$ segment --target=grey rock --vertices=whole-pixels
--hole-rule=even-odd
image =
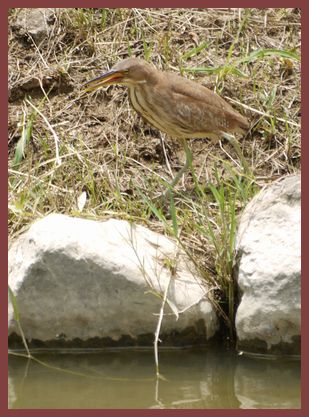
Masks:
[[[51,23],[55,20],[55,9],[47,8],[25,8],[20,10],[17,16],[16,22],[13,24],[13,28],[18,32],[20,36],[30,35],[37,44],[38,44],[48,36],[50,32],[51,27]]]
[[[248,353],[288,355],[296,355],[300,354],[301,266],[301,189],[300,175],[291,175],[270,185],[253,198],[246,208],[241,218],[236,241],[236,254],[238,274],[237,279],[241,295],[241,299],[236,316],[236,327],[238,342],[238,349]]]
[[[9,251],[9,284],[15,295],[20,313],[22,327],[27,339],[34,341],[39,346],[58,347],[96,347],[152,344],[163,295],[168,285],[168,293],[161,333],[163,342],[168,345],[187,345],[205,343],[214,336],[218,327],[218,320],[213,307],[208,298],[208,291],[189,259],[177,246],[175,242],[144,227],[113,219],[103,222],[68,217],[64,215],[52,214],[34,223],[26,233],[18,238],[12,245]],[[18,329],[13,316],[12,306],[9,305],[9,335],[18,334]]]

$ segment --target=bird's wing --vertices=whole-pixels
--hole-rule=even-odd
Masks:
[[[194,100],[203,102],[206,105],[221,109],[230,110],[234,109],[223,99],[218,95],[206,87],[198,83],[171,73],[167,73],[167,78],[172,88],[173,92],[183,95]]]
[[[173,95],[176,109],[183,118],[188,121],[195,130],[202,131],[217,132],[224,131],[231,132],[244,130],[248,128],[248,123],[246,119],[236,111],[224,100],[219,96],[207,88],[192,81],[173,74],[167,74],[168,83],[171,87],[171,92]]]

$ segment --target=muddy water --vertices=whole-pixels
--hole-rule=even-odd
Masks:
[[[164,378],[156,380],[154,372],[153,351],[135,351],[121,350],[102,353],[64,354],[41,354],[35,356],[46,365],[11,355],[9,359],[9,407],[17,409],[45,408],[50,409],[69,408],[73,409],[140,408],[197,408],[202,409],[219,408],[300,408],[300,363],[295,361],[254,359],[236,355],[233,351],[212,349],[160,351],[160,371]]]

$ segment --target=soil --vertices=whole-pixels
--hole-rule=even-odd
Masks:
[[[124,87],[112,87],[84,97],[79,89],[82,83],[108,69],[121,59],[130,55],[143,56],[149,54],[153,63],[160,68],[175,72],[184,67],[217,67],[225,63],[227,54],[239,28],[240,10],[233,9],[51,9],[53,16],[46,22],[46,35],[38,44],[25,28],[21,28],[21,13],[29,26],[32,18],[31,9],[12,9],[9,18],[10,25],[9,50],[9,149],[11,158],[21,134],[22,121],[26,97],[30,98],[36,106],[40,106],[50,123],[55,127],[62,143],[75,144],[79,135],[91,150],[97,150],[97,162],[101,163],[100,154],[105,158],[104,148],[116,142],[120,149],[124,146],[126,154],[149,167],[155,165],[159,173],[166,176],[166,165],[159,132],[143,121],[129,106],[127,94]],[[216,88],[222,96],[232,98],[267,114],[268,109],[260,102],[272,94],[270,87],[277,86],[277,96],[273,108],[274,117],[287,117],[298,125],[300,118],[300,105],[299,64],[288,60],[276,59],[268,62],[254,62],[250,64],[248,76],[244,78],[229,74],[218,82],[216,74],[206,75],[202,73],[184,74],[211,88]],[[299,129],[289,126],[293,131],[292,142],[287,150],[284,136],[287,125],[279,125],[276,131],[272,130],[268,119],[261,120],[261,115],[238,107],[240,111],[250,119],[253,129],[243,140],[257,142],[255,147],[243,145],[245,156],[255,159],[255,175],[272,178],[281,176],[299,168],[300,158],[300,140]],[[300,11],[296,9],[251,9],[239,46],[234,47],[234,57],[257,47],[296,50],[300,45]],[[213,165],[213,161],[208,160],[208,154],[216,152],[222,160],[227,158],[223,150],[213,147],[207,140],[193,140],[194,158],[197,170],[202,169],[205,163]],[[173,166],[182,165],[183,151],[177,141],[166,137],[166,152]],[[44,136],[44,124],[37,117],[35,130],[29,146],[37,153],[41,147],[39,136]],[[203,43],[207,42],[211,45],[199,54],[194,52],[189,59],[183,60],[184,55]],[[275,150],[275,166],[264,162],[271,156]],[[140,165],[130,168],[141,170]],[[45,138],[52,148],[50,138]],[[226,144],[228,152],[233,153]],[[208,175],[202,172],[202,178]],[[284,115],[281,106],[285,107]],[[261,70],[260,76],[255,75]]]

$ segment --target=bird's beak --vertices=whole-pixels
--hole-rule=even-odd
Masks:
[[[124,71],[114,70],[112,70],[88,81],[81,86],[84,90],[85,92],[92,91],[96,90],[101,87],[117,83],[121,83],[122,78],[124,77],[125,73]]]

